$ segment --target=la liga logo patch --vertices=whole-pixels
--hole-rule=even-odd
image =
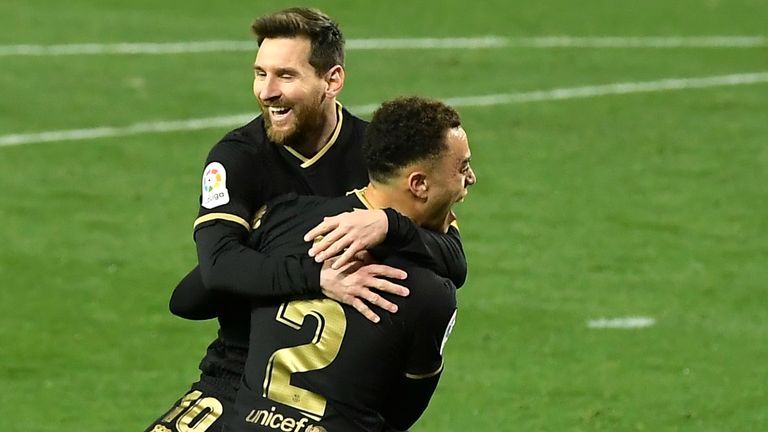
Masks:
[[[203,188],[205,192],[210,192],[214,189],[219,187],[222,183],[223,179],[222,172],[215,168],[211,168],[205,172],[203,183]]]
[[[226,171],[222,164],[216,162],[212,162],[205,167],[202,182],[202,191],[201,204],[204,208],[211,209],[229,203],[230,199],[226,185]]]

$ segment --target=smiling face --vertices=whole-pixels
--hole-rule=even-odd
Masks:
[[[254,75],[253,90],[261,109],[265,123],[267,135],[271,141],[283,145],[292,145],[313,139],[327,128],[326,121],[328,106],[334,109],[333,102],[326,97],[328,84],[324,77],[318,75],[315,69],[309,62],[311,47],[310,39],[303,37],[269,38],[263,40],[258,51],[254,65]]]

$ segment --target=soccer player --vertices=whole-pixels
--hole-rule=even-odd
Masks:
[[[368,180],[361,151],[366,122],[352,115],[335,100],[344,85],[344,39],[336,23],[318,10],[293,8],[259,18],[252,25],[259,47],[254,66],[254,92],[263,113],[246,125],[230,132],[212,148],[205,163],[199,214],[194,226],[199,266],[181,281],[176,290],[190,289],[203,294],[190,301],[177,301],[172,304],[173,313],[191,319],[218,318],[220,327],[217,338],[211,343],[200,365],[201,379],[164,415],[146,429],[155,432],[179,431],[213,432],[221,429],[218,417],[230,407],[241,378],[248,345],[249,310],[239,298],[279,298],[299,294],[322,294],[350,304],[369,319],[377,320],[372,304],[393,312],[398,306],[374,291],[406,295],[409,291],[392,281],[405,277],[405,272],[394,267],[370,264],[357,267],[352,271],[333,268],[330,262],[320,265],[305,253],[274,259],[245,245],[261,208],[267,200],[288,192],[326,196],[339,196],[354,188],[362,187]],[[386,232],[386,244],[414,251],[432,260],[430,266],[461,285],[466,275],[466,263],[458,234],[454,229],[446,235],[435,235],[421,229],[416,230],[410,220],[391,209],[365,212],[364,224],[375,224],[377,233]],[[230,301],[207,301],[219,291],[239,294]]]
[[[400,282],[411,289],[408,298],[390,297],[400,307],[397,315],[382,311],[382,322],[374,324],[348,306],[320,296],[284,301],[254,302],[251,317],[250,347],[242,384],[236,399],[234,416],[226,415],[224,431],[380,431],[392,426],[401,429],[409,428],[426,408],[443,368],[442,351],[456,318],[455,288],[451,281],[409,260],[407,254],[393,251],[380,256],[382,262],[407,270],[408,278]],[[455,110],[439,102],[411,96],[386,102],[376,111],[370,124],[364,152],[371,180],[367,187],[340,198],[284,196],[268,203],[266,211],[251,238],[251,246],[265,254],[277,256],[299,254],[310,248],[303,240],[303,234],[327,216],[354,209],[393,208],[412,219],[422,227],[445,233],[453,220],[452,207],[466,196],[468,187],[477,181],[470,164],[468,140]]]

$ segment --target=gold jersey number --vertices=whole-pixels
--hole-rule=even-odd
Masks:
[[[162,420],[163,422],[170,423],[175,420],[176,430],[180,432],[204,432],[220,417],[223,412],[222,404],[216,399],[212,397],[205,397],[201,398],[202,392],[196,390],[189,393],[182,398],[174,408],[170,410]],[[170,430],[161,425],[157,425],[152,431],[161,431]]]
[[[341,305],[331,299],[317,299],[313,300],[300,300],[283,303],[278,310],[276,317],[277,321],[297,330],[301,329],[305,324],[305,317],[312,316],[318,322],[313,339],[307,344],[279,349],[273,353],[268,361],[263,388],[263,396],[271,400],[300,410],[309,417],[318,420],[324,415],[326,406],[326,397],[290,384],[291,374],[318,370],[326,367],[332,363],[339,352],[346,329],[346,316]]]

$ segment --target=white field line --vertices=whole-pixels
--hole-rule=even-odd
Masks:
[[[675,78],[641,82],[629,82],[513,93],[447,98],[442,100],[453,107],[476,107],[544,101],[577,99],[611,95],[646,93],[702,88],[768,83],[768,72],[761,72],[696,78]],[[254,117],[254,112],[234,115],[171,121],[142,122],[122,127],[103,127],[16,134],[0,135],[0,147],[39,143],[125,136],[149,133],[182,131],[235,126],[244,124]],[[368,104],[349,107],[350,111],[358,115],[370,115],[379,104]]]
[[[624,317],[620,318],[612,318],[610,319],[604,318],[587,321],[587,328],[602,329],[608,328],[615,329],[626,329],[643,328],[653,326],[655,323],[655,319],[650,317]]]
[[[347,50],[394,50],[417,49],[451,49],[516,48],[707,48],[753,48],[768,47],[768,37],[762,36],[685,36],[653,37],[621,37],[615,36],[593,37],[560,36],[520,37],[485,36],[481,37],[449,38],[392,38],[352,39],[347,42]],[[115,43],[109,44],[97,43],[47,45],[22,44],[16,45],[0,45],[0,56],[55,56],[78,55],[107,55],[111,54],[134,55],[139,54],[156,55],[215,52],[255,51],[255,41],[214,40],[215,41],[203,41],[154,43]]]

